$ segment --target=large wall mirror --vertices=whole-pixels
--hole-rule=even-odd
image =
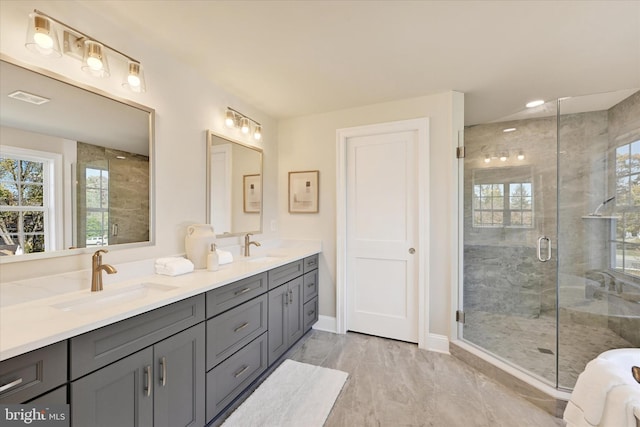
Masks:
[[[87,252],[106,245],[125,247],[148,245],[153,242],[152,167],[154,110],[73,85],[66,79],[48,72],[36,72],[3,57],[0,66],[0,263]]]
[[[211,131],[207,131],[207,222],[213,225],[214,231],[218,237],[224,237],[249,233],[260,233],[262,229],[262,150],[226,138]]]

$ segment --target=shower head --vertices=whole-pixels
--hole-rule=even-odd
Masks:
[[[589,216],[601,216],[601,214],[599,212],[604,206],[615,199],[615,196],[613,196],[608,199],[604,201],[597,207],[593,213],[589,214]]]

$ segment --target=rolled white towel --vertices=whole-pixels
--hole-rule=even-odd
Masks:
[[[192,272],[194,269],[194,265],[189,259],[178,257],[173,258],[161,258],[156,260],[155,269],[156,273],[159,274],[171,276],[175,276],[184,274]]]
[[[216,251],[218,255],[219,261],[219,265],[227,264],[233,262],[233,256],[231,252],[222,250],[220,249],[216,249]]]

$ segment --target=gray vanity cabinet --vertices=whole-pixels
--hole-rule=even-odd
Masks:
[[[67,374],[67,350],[66,341],[62,341],[4,361],[0,362],[0,404],[17,404],[24,403],[60,386],[66,382]],[[65,401],[52,403],[66,403],[66,396]]]
[[[71,383],[71,418],[73,427],[92,426],[153,426],[153,348],[149,347]]]
[[[205,328],[204,323],[199,324],[94,372],[71,383],[72,426],[76,427],[87,426],[172,426],[203,426],[205,410],[205,360],[204,356]]]
[[[268,307],[269,352],[268,356],[270,366],[282,355],[304,334],[303,301],[303,277],[300,276],[268,292]]]

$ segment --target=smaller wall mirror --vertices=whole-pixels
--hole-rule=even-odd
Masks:
[[[227,237],[249,233],[262,233],[262,150],[227,138],[208,130],[207,140],[207,222],[213,225],[214,231],[218,237]]]

